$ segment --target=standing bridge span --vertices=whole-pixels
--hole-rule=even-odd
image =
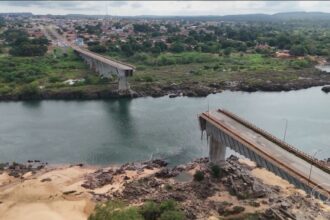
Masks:
[[[119,91],[129,91],[129,85],[127,77],[132,76],[135,69],[134,65],[127,64],[93,52],[68,42],[65,38],[57,33],[54,26],[50,26],[46,28],[42,27],[46,35],[51,40],[55,40],[59,41],[63,45],[68,46],[72,48],[76,54],[83,58],[83,59],[89,66],[92,70],[100,74],[101,77],[109,78],[113,76],[117,76],[119,85],[118,87]]]
[[[316,193],[322,200],[330,200],[330,167],[324,163],[316,159],[281,140],[232,113],[226,110],[218,109],[220,110],[206,112],[199,115],[200,129],[205,131],[209,140],[209,146],[210,148],[209,155],[211,163],[221,165],[225,162],[226,148],[227,147],[252,160],[258,165],[267,169],[308,193]]]
[[[135,67],[131,65],[123,63],[105,56],[95,53],[77,46],[70,45],[73,50],[84,59],[84,61],[88,64],[90,68],[101,75],[101,77],[109,78],[113,75],[117,76],[118,78],[119,88],[118,86],[119,91],[127,91],[129,90],[129,86],[128,82],[127,77],[132,76],[135,69]]]

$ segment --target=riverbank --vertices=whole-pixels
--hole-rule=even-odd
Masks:
[[[0,175],[0,219],[13,220],[51,219],[56,220],[86,220],[93,211],[96,204],[110,200],[122,201],[129,206],[138,207],[146,201],[152,200],[156,203],[170,199],[176,201],[187,219],[216,219],[220,218],[231,219],[239,217],[242,219],[247,216],[251,216],[269,219],[276,216],[285,218],[294,216],[298,219],[330,219],[330,208],[319,201],[310,198],[292,185],[264,169],[258,168],[251,161],[239,159],[233,156],[228,159],[225,167],[217,172],[214,168],[209,168],[207,159],[199,159],[193,162],[171,168],[167,167],[167,162],[160,160],[156,160],[137,163],[131,163],[120,166],[92,167],[80,164],[75,165],[53,166],[31,162],[24,165],[15,164],[3,166]],[[203,179],[197,179],[194,175],[197,171],[203,174]]]
[[[282,91],[289,91],[303,89],[318,86],[330,85],[330,75],[326,72],[314,68],[306,70],[302,70],[296,78],[287,80],[283,79],[279,80],[279,79],[272,80],[272,77],[268,78],[271,75],[275,76],[279,73],[268,73],[266,76],[261,74],[259,78],[248,79],[243,77],[226,81],[189,81],[178,83],[172,83],[170,84],[154,82],[131,82],[131,92],[119,92],[117,89],[117,84],[113,83],[96,85],[76,86],[49,89],[45,88],[32,92],[0,94],[0,101],[40,100],[86,100],[109,99],[126,98],[149,97],[160,97],[169,95],[171,98],[179,96],[198,97],[205,97],[210,94],[220,93],[224,90],[252,92],[261,91],[275,92]]]

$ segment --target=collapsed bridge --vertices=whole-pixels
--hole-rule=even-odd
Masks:
[[[315,193],[323,200],[330,200],[330,168],[324,163],[310,156],[261,129],[232,113],[226,110],[218,109],[220,110],[207,112],[199,115],[200,129],[205,131],[209,139],[209,146],[210,148],[209,155],[211,163],[217,164],[221,166],[225,161],[226,151],[226,146],[238,153],[254,161],[257,165],[265,168],[293,184],[297,187],[309,193]]]

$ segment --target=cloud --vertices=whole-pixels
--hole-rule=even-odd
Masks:
[[[109,6],[114,7],[120,7],[124,6],[128,4],[126,1],[112,1],[114,2],[109,2]]]
[[[70,8],[75,8],[79,7],[79,3],[78,5],[77,2],[71,1],[4,1],[0,3],[9,6],[28,7],[32,6],[37,7],[53,7]]]
[[[35,14],[79,14],[106,14],[108,9],[110,9],[110,14],[115,15],[172,15],[219,15],[238,14],[261,13],[273,14],[274,13],[292,11],[315,11],[330,12],[330,3],[322,1],[141,1],[137,2],[133,1],[0,1],[0,12],[31,12]]]
[[[131,7],[134,8],[140,8],[144,6],[139,2],[135,2],[131,4]]]

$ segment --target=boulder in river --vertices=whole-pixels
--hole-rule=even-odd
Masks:
[[[330,86],[324,86],[323,88],[322,86],[322,91],[326,93],[329,93],[330,91]]]

